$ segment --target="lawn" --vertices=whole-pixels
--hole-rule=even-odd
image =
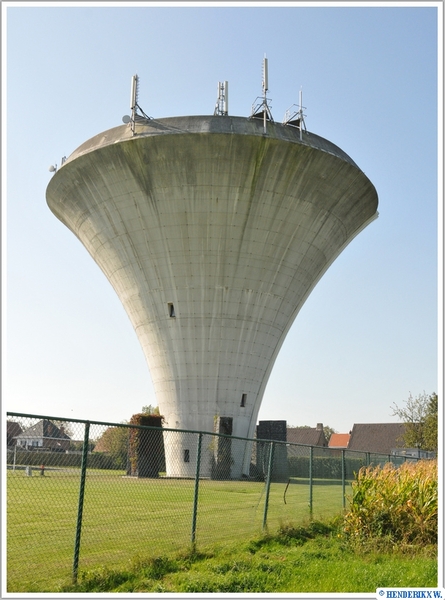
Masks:
[[[79,568],[80,572],[100,567],[115,569],[126,565],[138,556],[172,555],[190,549],[191,543],[194,490],[194,481],[173,479],[139,479],[123,477],[123,472],[99,471],[89,470],[86,481]],[[26,477],[23,471],[8,471],[7,506],[7,571],[9,592],[55,592],[71,581],[79,495],[79,469],[45,470],[45,476]],[[201,480],[199,489],[195,542],[198,549],[255,537],[262,531],[265,500],[265,483],[249,481],[221,481]],[[270,491],[267,524],[269,530],[274,531],[285,522],[302,523],[309,520],[309,490],[307,485],[272,483]],[[326,518],[341,512],[342,504],[341,484],[331,485],[314,485],[313,490],[313,518]]]

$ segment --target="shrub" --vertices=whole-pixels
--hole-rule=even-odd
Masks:
[[[132,416],[130,424],[146,427],[146,429],[134,428],[130,428],[129,441],[129,458],[130,468],[128,474],[140,477],[158,477],[161,470],[165,470],[165,459],[163,437],[161,429],[163,420],[163,417],[159,415],[149,415],[144,413],[140,413]]]
[[[398,545],[429,545],[437,543],[438,520],[438,496],[437,461],[420,461],[416,463],[405,463],[398,468],[388,464],[383,467],[363,467],[352,484],[349,512],[345,515],[344,532],[349,540],[362,544],[374,539],[378,539]]]

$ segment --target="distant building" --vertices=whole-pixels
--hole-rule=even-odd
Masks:
[[[322,423],[318,423],[316,428],[304,427],[299,427],[287,428],[287,442],[298,444],[302,444],[314,446],[327,447],[328,445],[324,432]]]
[[[16,439],[17,436],[22,433],[22,429],[19,423],[12,421],[7,421],[7,445],[8,447],[13,446],[15,446],[17,442]]]
[[[349,433],[345,434],[346,433],[332,433],[329,440],[328,447],[332,449],[347,449],[349,444],[350,437],[351,437]]]
[[[391,455],[394,448],[402,448],[403,444],[403,438],[405,431],[405,425],[402,423],[375,423],[371,424],[354,424],[350,437],[348,446],[348,450],[352,450],[366,452]]]
[[[411,458],[424,459],[433,459],[437,456],[436,452],[432,451],[428,451],[417,448],[395,448],[391,450],[391,455],[401,457]]]
[[[15,438],[17,446],[28,449],[45,449],[53,451],[64,451],[68,450],[72,439],[64,432],[63,426],[59,427],[47,419],[44,419],[17,435]]]

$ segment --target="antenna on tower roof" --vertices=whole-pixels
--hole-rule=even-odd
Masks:
[[[264,54],[262,69],[262,85],[263,97],[257,97],[252,107],[251,118],[262,118],[263,120],[264,133],[266,133],[266,120],[273,121],[273,118],[271,112],[271,106],[270,104],[271,100],[267,98],[268,86],[268,60]]]
[[[265,54],[263,61],[263,81],[262,79],[263,95],[265,99],[266,95],[266,94],[268,90],[268,60]]]
[[[132,77],[131,86],[131,90],[130,109],[135,112],[138,105],[139,85],[139,78],[137,74]]]
[[[303,128],[306,133],[306,127],[304,119],[304,108],[302,104],[302,88],[300,88],[299,97],[299,106],[297,110],[294,109],[297,105],[294,104],[290,107],[287,110],[284,117],[283,122],[284,125],[288,125],[296,127],[300,130],[300,141],[303,137]]]
[[[132,134],[135,135],[135,125],[136,121],[143,121],[152,119],[141,109],[138,102],[139,88],[139,76],[136,74],[132,76],[131,85],[131,91],[130,104],[131,116],[125,115],[121,120],[126,124],[130,123]],[[141,114],[138,113],[138,109]]]
[[[218,98],[215,106],[214,115],[217,116],[228,116],[228,81],[223,82],[218,82]]]

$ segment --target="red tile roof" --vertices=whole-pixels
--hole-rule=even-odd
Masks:
[[[329,440],[329,445],[328,443],[329,448],[348,448],[348,444],[350,439],[350,434],[333,433],[331,436]]]

